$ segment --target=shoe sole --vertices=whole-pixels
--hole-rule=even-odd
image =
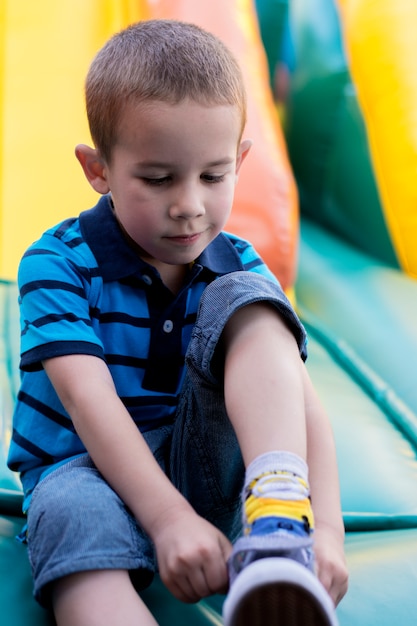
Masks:
[[[323,587],[316,577],[302,565],[290,559],[273,557],[261,559],[250,564],[238,575],[231,588],[223,606],[224,626],[339,626],[332,601]]]

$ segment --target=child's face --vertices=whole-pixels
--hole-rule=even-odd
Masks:
[[[231,106],[202,106],[192,101],[184,101],[176,105],[159,102],[127,106],[118,130],[118,139],[113,149],[111,163],[104,167],[103,176],[112,195],[116,215],[123,229],[135,243],[142,258],[157,267],[163,276],[164,265],[186,265],[193,261],[222,230],[231,210],[238,170],[250,146],[250,141],[239,144],[240,120],[235,108]]]

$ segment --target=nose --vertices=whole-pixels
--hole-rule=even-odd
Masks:
[[[197,184],[193,183],[180,184],[175,191],[171,200],[169,212],[172,219],[192,219],[203,215],[205,211],[203,195],[202,191]]]

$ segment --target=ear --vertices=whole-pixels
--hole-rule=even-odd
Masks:
[[[246,139],[240,143],[238,150],[236,164],[236,177],[238,174],[241,166],[246,157],[247,156],[252,145],[252,141],[248,139]]]
[[[96,149],[83,144],[76,145],[75,154],[81,166],[88,181],[95,191],[96,191],[100,194],[107,194],[110,190],[108,185],[106,173],[107,169],[104,161]]]

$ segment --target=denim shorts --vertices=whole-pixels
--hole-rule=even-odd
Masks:
[[[241,532],[241,493],[244,477],[244,467],[238,443],[225,409],[223,386],[223,359],[219,340],[226,323],[239,308],[255,302],[267,301],[274,305],[292,330],[301,354],[305,358],[305,332],[280,286],[253,272],[236,272],[216,279],[204,291],[186,358],[186,374],[174,423],[147,432],[143,435],[162,469],[199,514],[215,525],[233,541]],[[50,583],[72,573],[103,569],[121,569],[129,571],[133,583],[139,591],[149,585],[157,568],[154,545],[123,502],[102,477],[86,453],[64,464],[41,480],[33,492],[28,514],[28,551],[33,574],[35,598],[46,607],[50,602]]]

